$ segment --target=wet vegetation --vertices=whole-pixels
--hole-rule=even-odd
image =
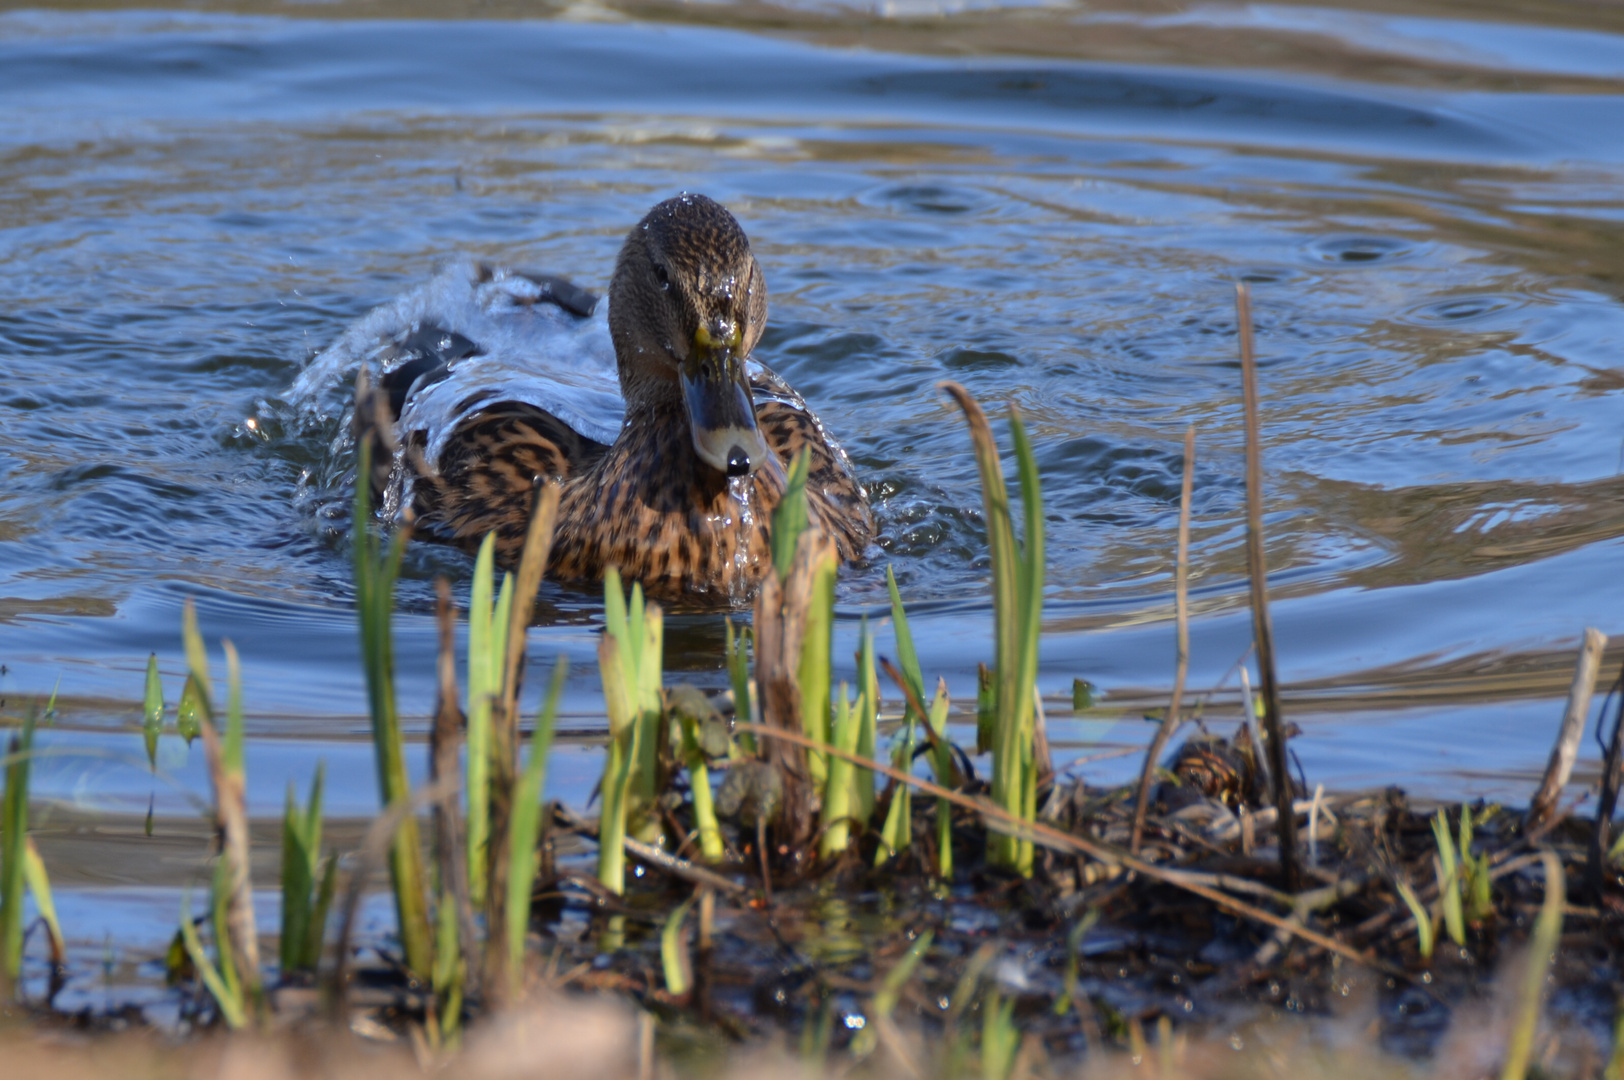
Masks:
[[[1624,945],[1624,838],[1612,832],[1621,776],[1620,709],[1614,710],[1596,813],[1563,803],[1605,639],[1589,632],[1548,771],[1526,814],[1496,805],[1413,806],[1401,792],[1329,794],[1295,771],[1276,693],[1262,567],[1260,470],[1249,468],[1259,697],[1232,735],[1199,726],[1163,763],[1164,750],[1196,711],[1183,711],[1189,478],[1196,433],[1189,435],[1178,562],[1180,642],[1174,696],[1136,784],[1094,788],[1053,768],[1036,683],[1045,562],[1042,494],[1031,444],[1017,411],[1007,412],[1021,512],[1014,511],[991,421],[961,386],[942,386],[965,416],[981,477],[995,616],[994,653],[976,703],[976,746],[951,743],[946,683],[929,684],[894,577],[889,630],[862,629],[854,685],[836,681],[832,643],[835,552],[806,520],[806,460],[797,460],[773,523],[773,560],[747,628],[727,626],[728,692],[713,696],[663,677],[663,610],[610,573],[598,656],[609,736],[594,818],[542,800],[565,661],[552,667],[535,716],[521,716],[530,607],[548,557],[557,490],[540,485],[520,567],[495,586],[490,543],[481,549],[467,606],[467,655],[456,657],[452,590],[441,581],[439,683],[426,784],[413,788],[394,692],[393,589],[411,527],[380,537],[362,483],[353,515],[354,572],[381,811],[358,851],[339,853],[324,842],[321,772],[304,798],[288,790],[278,883],[252,880],[239,662],[228,640],[223,710],[191,607],[182,628],[189,671],[171,734],[154,663],[148,666],[142,733],[150,762],[162,737],[201,737],[212,782],[218,853],[203,910],[185,901],[167,967],[189,1027],[316,1030],[323,1018],[374,1040],[409,1042],[431,1064],[513,1016],[573,1015],[583,997],[623,1002],[636,1012],[638,1072],[704,1070],[750,1046],[835,1074],[1053,1076],[1125,1061],[1171,1075],[1215,1072],[1191,1047],[1234,1047],[1289,1013],[1364,1025],[1408,1072],[1429,1054],[1472,1075],[1624,1075],[1623,1030],[1608,1036]],[[27,714],[9,740],[0,826],[0,973],[12,1014],[60,1028],[49,999],[19,997],[25,892],[31,893],[57,971],[63,952],[47,875],[28,834],[28,781],[39,715]],[[390,939],[358,941],[359,901],[384,869],[395,917]],[[260,953],[255,886],[280,885],[281,919],[275,962]]]

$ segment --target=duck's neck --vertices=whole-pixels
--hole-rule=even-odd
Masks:
[[[673,400],[642,401],[628,405],[619,435],[594,470],[635,488],[649,505],[659,505],[661,493],[678,504],[691,505],[696,495],[706,504],[728,492],[727,476],[703,462],[694,448],[687,410],[680,397]]]

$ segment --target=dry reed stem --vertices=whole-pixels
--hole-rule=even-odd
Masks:
[[[378,868],[385,860],[398,830],[419,808],[445,798],[448,791],[454,791],[454,779],[448,777],[436,783],[430,784],[394,801],[375,818],[364,834],[355,866],[348,879],[334,954],[334,964],[325,982],[325,1007],[330,1021],[341,1026],[348,1025],[348,962],[355,921],[364,892]]]
[[[202,719],[201,728],[207,765],[215,789],[218,824],[221,834],[221,858],[225,861],[229,887],[227,906],[227,944],[240,980],[250,999],[258,995],[260,984],[259,953],[250,874],[250,840],[245,788],[241,774],[226,764],[212,709]],[[238,655],[230,640],[221,643],[228,663],[229,684],[234,690],[237,685]]]
[[[1189,639],[1188,634],[1188,552],[1195,444],[1195,426],[1191,423],[1185,433],[1175,571],[1176,663],[1174,686],[1167,711],[1146,752],[1138,789],[1130,842],[1130,852],[1137,854],[1140,849],[1150,790],[1158,760],[1180,724],[1179,716],[1188,670]]]
[[[1539,788],[1530,805],[1524,820],[1525,831],[1531,832],[1548,823],[1555,812],[1562,792],[1571,776],[1584,730],[1607,636],[1594,628],[1586,628],[1576,664],[1575,670],[1559,732]]]
[[[1292,792],[1287,762],[1267,593],[1266,564],[1262,519],[1263,489],[1261,462],[1259,407],[1249,285],[1243,281],[1236,284],[1236,306],[1242,363],[1247,483],[1247,546],[1254,633],[1264,711],[1263,723],[1268,739],[1267,753],[1273,784],[1273,796],[1278,810],[1277,829],[1282,874],[1287,892],[1298,892],[1302,876],[1299,858],[1295,815],[1291,812]]]
[[[1602,777],[1602,784],[1591,842],[1589,861],[1589,877],[1593,888],[1600,891],[1612,842],[1612,819],[1616,811],[1620,790],[1624,783],[1624,670],[1621,670],[1619,679],[1614,685],[1620,693],[1620,702],[1611,735],[1606,744]],[[1605,715],[1598,719],[1598,729],[1605,723]]]
[[[464,992],[467,999],[477,996],[479,988],[475,944],[478,940],[470,893],[467,863],[462,849],[463,825],[459,814],[461,738],[465,719],[459,707],[455,665],[455,613],[449,581],[443,576],[436,578],[438,638],[438,702],[431,735],[430,758],[430,782],[444,789],[442,797],[435,802],[436,849],[442,881],[448,883],[457,908],[458,928],[464,963]]]
[[[488,884],[486,891],[486,927],[497,928],[506,925],[506,902],[509,868],[507,855],[518,761],[518,692],[534,600],[549,559],[561,489],[557,482],[538,481],[532,513],[527,529],[509,617],[499,707],[492,710],[493,768],[491,774],[490,824],[487,843]],[[484,987],[495,1008],[505,1008],[507,992],[512,983],[507,974],[507,950],[501,934],[493,930],[486,938]]]
[[[1408,982],[1411,976],[1369,954],[1362,953],[1338,941],[1229,896],[1195,879],[1202,876],[1158,866],[1099,842],[1071,834],[1039,822],[1026,822],[987,801],[961,794],[879,762],[809,738],[799,733],[739,722],[736,728],[788,741],[844,759],[981,814],[991,828],[1028,838],[1033,842],[1071,855],[1083,855],[1107,865],[1116,865],[1206,899],[1241,917],[1283,930],[1303,940],[1349,960]]]
[[[833,552],[832,542],[815,529],[809,528],[800,534],[787,581],[780,579],[775,568],[769,568],[757,594],[754,623],[757,691],[763,724],[778,730],[801,732],[802,725],[799,671],[805,627],[818,565]],[[803,850],[817,828],[814,791],[805,748],[780,741],[763,748],[764,759],[780,771],[783,780],[779,822],[781,840],[796,851]]]

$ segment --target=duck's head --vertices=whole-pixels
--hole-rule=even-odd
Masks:
[[[686,411],[694,448],[702,462],[728,476],[744,476],[766,463],[771,453],[756,424],[745,361],[760,338],[766,319],[768,291],[743,229],[722,205],[703,195],[684,194],[656,205],[631,231],[620,251],[609,291],[609,321],[627,410],[680,400]]]

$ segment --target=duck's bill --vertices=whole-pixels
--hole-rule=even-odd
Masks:
[[[701,459],[727,476],[734,477],[752,473],[767,461],[771,452],[757,427],[744,359],[727,346],[715,347],[697,343],[683,369],[681,381],[695,449]]]

